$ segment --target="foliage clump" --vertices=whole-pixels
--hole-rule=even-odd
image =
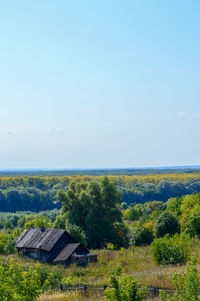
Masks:
[[[53,274],[49,272],[44,268],[39,265],[26,267],[26,268],[19,264],[11,260],[9,264],[0,264],[0,301],[32,301],[36,300],[43,290],[50,286],[55,280]]]
[[[170,296],[170,295],[163,292],[160,293],[161,301],[198,301],[200,300],[199,293],[200,280],[197,272],[196,261],[194,257],[186,269],[185,274],[183,274],[177,273],[173,275],[173,281],[172,279],[175,288],[175,292],[173,296]]]
[[[132,231],[130,231],[129,238],[129,245],[132,246],[143,246],[150,245],[152,243],[153,239],[153,233],[150,229],[140,226],[142,227],[134,227]]]
[[[174,198],[169,198],[169,200],[167,202],[167,209],[166,209],[167,211],[172,213],[176,216],[180,216],[181,214],[181,207],[183,200],[183,198],[181,197],[176,197]]]
[[[66,229],[71,236],[84,246],[87,247],[87,240],[86,236],[84,232],[79,226],[70,224],[67,224],[66,227]]]
[[[101,248],[110,242],[118,246],[125,246],[127,243],[127,229],[123,223],[122,218],[122,214],[119,208],[121,197],[120,191],[117,188],[116,183],[110,181],[108,177],[104,177],[100,183],[96,182],[82,182],[78,183],[72,182],[67,192],[59,191],[57,198],[63,205],[62,212],[66,217],[69,223],[78,226],[86,235],[88,242],[88,246],[91,248]]]
[[[138,290],[138,286],[136,282],[131,276],[126,275],[122,277],[119,277],[111,276],[111,286],[114,288],[107,288],[105,291],[105,299],[103,300],[110,301],[140,301],[144,300],[146,296],[146,292],[145,289],[141,290]]]
[[[16,252],[15,244],[15,240],[16,241],[12,235],[8,234],[7,234],[0,232],[0,254],[12,254]]]
[[[173,265],[185,263],[188,258],[191,241],[189,237],[185,234],[179,235],[177,234],[172,237],[171,238],[169,234],[161,238],[155,239],[152,244],[151,249],[153,257],[156,262],[156,263],[164,265],[173,264],[175,264]]]
[[[168,212],[163,212],[158,218],[155,223],[154,226],[155,231],[156,229],[156,233],[157,237],[162,237],[166,235],[166,234],[173,235],[180,232],[180,225],[178,219],[172,213]]]
[[[191,237],[196,237],[194,236],[200,237],[200,212],[196,213],[193,213],[188,219],[188,221],[186,225],[186,233],[190,234]]]
[[[137,205],[131,208],[129,208],[125,210],[124,209],[123,218],[126,220],[134,221],[140,219],[138,218],[142,215],[142,211],[140,207],[138,206],[140,205]]]

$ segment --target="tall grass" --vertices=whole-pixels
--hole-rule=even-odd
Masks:
[[[153,286],[165,288],[173,288],[172,280],[172,275],[176,272],[183,272],[185,269],[185,265],[172,266],[161,266],[156,264],[153,260],[151,254],[150,247],[136,247],[135,249],[131,248],[127,250],[120,250],[116,251],[112,250],[105,250],[95,251],[98,255],[98,262],[89,264],[88,266],[84,268],[74,265],[67,268],[63,266],[43,264],[45,266],[53,273],[59,273],[64,283],[73,284],[81,283],[98,287],[101,287],[105,285],[109,285],[109,279],[112,273],[116,271],[118,267],[124,274],[132,275],[139,285],[148,287]],[[18,257],[16,253],[15,255],[0,256],[0,263],[4,262],[8,262],[11,257],[24,266],[33,265],[39,262],[29,259],[25,259]],[[196,242],[196,244],[191,251],[196,257],[198,262],[200,262],[200,242]],[[57,296],[62,299],[62,294]],[[200,272],[200,264],[197,267]]]
[[[74,301],[98,301],[103,299],[103,294],[101,293],[95,292],[94,294],[93,292],[89,293],[88,292],[86,296],[83,295],[85,294],[75,291],[71,292],[69,292],[61,293],[59,292],[55,293],[44,294],[39,297],[38,301],[67,301],[65,300]]]
[[[57,292],[46,294],[41,295],[38,299],[38,301],[67,301],[65,300],[72,301],[102,301],[103,299],[103,294],[98,292],[93,293],[95,292],[88,293],[85,297],[82,293],[74,291],[75,292],[67,292],[63,293]],[[159,297],[155,297],[153,300],[152,297],[147,297],[146,301],[159,301],[160,299]]]

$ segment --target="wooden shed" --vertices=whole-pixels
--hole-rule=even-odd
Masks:
[[[88,249],[81,244],[76,241],[68,232],[63,230],[55,229],[47,228],[49,229],[39,228],[30,228],[29,230],[25,230],[19,237],[15,245],[19,253],[23,256],[29,257],[40,261],[45,262],[57,264],[57,263],[66,265],[71,263],[75,263],[79,264],[84,265],[92,261],[97,261],[97,257],[95,254],[91,254]]]

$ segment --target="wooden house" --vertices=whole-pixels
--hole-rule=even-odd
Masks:
[[[95,254],[91,254],[88,249],[81,244],[76,241],[68,232],[63,230],[55,229],[47,228],[49,229],[41,228],[31,228],[26,230],[21,234],[16,242],[16,247],[19,253],[23,256],[29,257],[43,262],[52,263],[57,264],[58,263],[66,265],[68,264],[75,263],[82,265],[86,265],[87,263],[97,261],[97,257]]]

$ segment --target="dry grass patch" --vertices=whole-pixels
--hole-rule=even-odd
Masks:
[[[103,299],[103,295],[104,294],[95,292],[95,295],[93,292],[89,293],[88,292],[86,296],[84,296],[83,293],[82,293],[74,291],[75,292],[69,292],[63,293],[57,292],[46,294],[41,295],[38,299],[38,301],[79,301],[102,301]],[[152,297],[146,297],[148,298],[144,301],[158,301],[161,299],[158,297],[156,297],[152,299]]]
[[[99,255],[99,259],[97,263],[92,263],[84,268],[73,265],[70,267],[66,268],[62,266],[58,266],[43,264],[45,266],[53,273],[59,273],[62,279],[66,279],[70,281],[74,284],[79,283],[83,283],[87,285],[92,285],[97,287],[101,287],[109,284],[109,279],[113,271],[118,267],[121,269],[123,274],[132,275],[138,282],[140,286],[153,286],[167,288],[173,288],[172,281],[171,282],[172,276],[175,272],[183,272],[185,269],[185,265],[179,266],[160,266],[153,261],[150,250],[150,247],[137,247],[133,250],[131,247],[126,253],[126,250],[106,250],[94,251]],[[29,259],[24,259],[19,257],[16,255],[0,256],[0,262],[9,262],[9,258],[15,258],[17,262],[25,266],[37,264],[39,262]],[[200,243],[198,240],[195,246],[191,252],[197,257],[197,262],[200,262]],[[200,265],[198,265],[198,269],[200,272]]]
[[[103,294],[101,293],[95,292],[95,294],[92,292],[88,292],[86,296],[83,295],[85,294],[75,291],[71,292],[59,293],[61,292],[45,294],[41,295],[38,299],[38,301],[67,301],[65,300],[72,301],[99,301],[103,299]]]

